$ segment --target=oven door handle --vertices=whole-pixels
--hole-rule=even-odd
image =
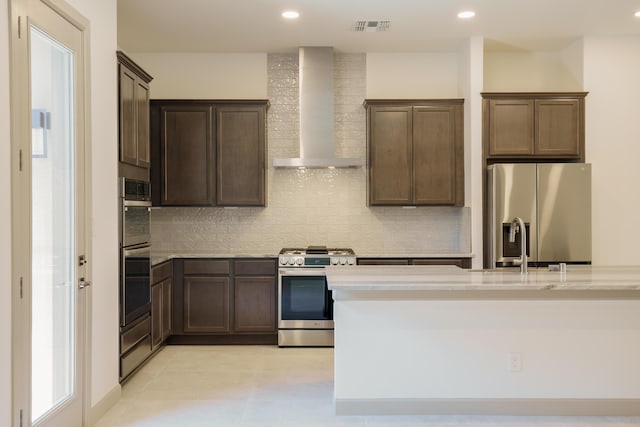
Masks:
[[[153,202],[149,201],[131,200],[123,199],[123,206],[126,207],[132,206],[135,207],[152,207],[152,203]]]
[[[150,251],[150,247],[149,245],[145,245],[145,246],[130,248],[123,248],[123,257],[135,255],[142,254],[146,252],[148,253]]]
[[[278,272],[280,276],[316,276],[321,277],[326,275],[324,268],[312,268],[284,269],[280,268]]]

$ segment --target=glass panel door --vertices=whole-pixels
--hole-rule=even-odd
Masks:
[[[73,123],[74,106],[73,63],[73,52],[37,28],[30,27],[31,50],[32,136],[32,391],[32,421],[37,422],[41,417],[74,395],[75,318],[76,312],[75,299],[77,278],[74,259],[78,256],[75,244],[75,192],[74,175],[75,143]]]

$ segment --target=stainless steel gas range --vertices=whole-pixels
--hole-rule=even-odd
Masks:
[[[333,303],[331,293],[328,289],[324,268],[329,265],[336,266],[356,265],[356,257],[353,249],[334,249],[321,246],[310,246],[306,248],[286,248],[281,250],[279,254],[278,307],[278,345],[282,347],[297,346],[315,346],[332,347],[334,342]]]

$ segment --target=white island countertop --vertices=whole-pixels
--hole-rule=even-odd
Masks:
[[[334,291],[447,291],[451,292],[468,291],[555,291],[585,290],[598,291],[630,291],[640,293],[640,266],[604,267],[569,265],[565,272],[551,271],[546,268],[529,268],[529,273],[521,274],[518,268],[510,268],[491,270],[467,270],[452,266],[373,266],[327,267],[326,271],[329,288]]]

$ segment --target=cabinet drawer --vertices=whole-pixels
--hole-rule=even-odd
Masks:
[[[150,331],[150,317],[146,317],[145,319],[127,331],[121,334],[121,339],[120,346],[121,350],[120,353],[123,354],[128,351],[145,337],[149,335]]]
[[[184,260],[184,275],[230,275],[230,261],[226,260]]]
[[[158,265],[152,267],[151,274],[151,283],[154,284],[166,279],[172,277],[173,271],[173,267],[172,269],[173,264],[171,260],[162,263]]]
[[[425,258],[423,259],[414,259],[412,262],[413,265],[441,266],[454,265],[463,268],[470,268],[470,258]]]
[[[241,260],[239,261],[234,261],[235,275],[249,275],[272,276],[276,275],[276,260]]]
[[[144,340],[139,343],[127,354],[121,358],[121,364],[120,368],[121,374],[121,379],[127,376],[135,369],[150,355],[151,351],[151,340],[148,335]]]
[[[358,265],[409,265],[410,263],[409,259],[358,259],[357,262]]]

